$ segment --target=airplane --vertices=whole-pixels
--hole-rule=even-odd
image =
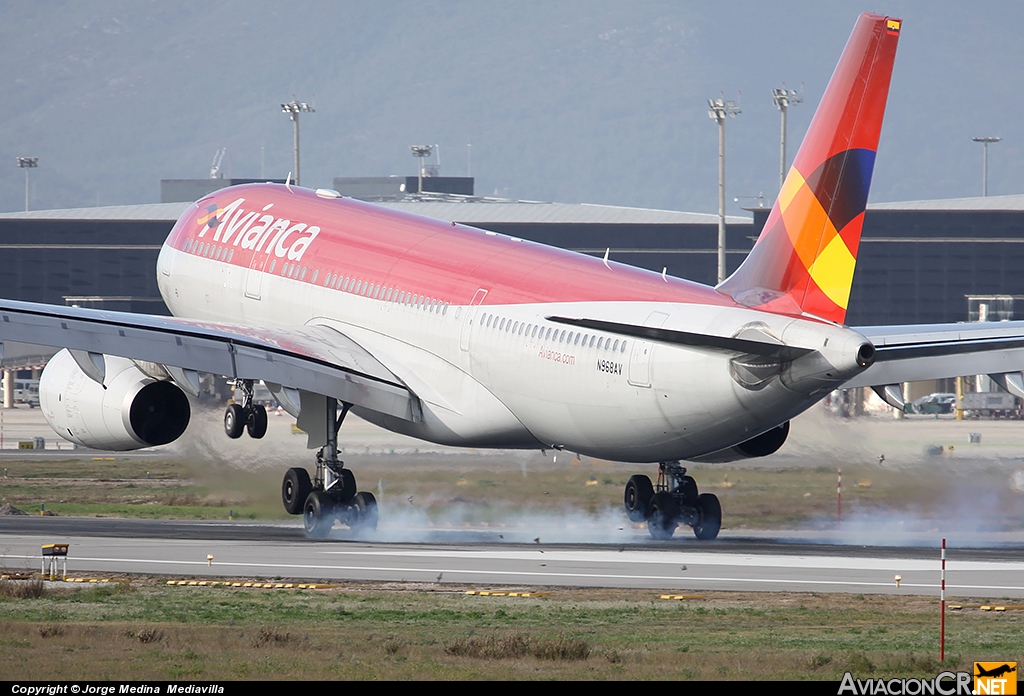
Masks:
[[[700,491],[682,462],[721,462],[772,454],[786,442],[791,420],[837,388],[870,386],[896,408],[903,408],[900,382],[987,373],[1007,390],[1024,397],[1024,323],[851,328],[844,325],[869,187],[902,21],[868,13],[859,18],[761,234],[742,265],[716,288],[450,222],[393,211],[326,190],[271,183],[224,188],[192,204],[177,221],[158,254],[158,288],[173,318],[0,300],[0,339],[62,348],[41,373],[40,402],[47,421],[61,436],[89,447],[119,451],[166,444],[181,436],[191,419],[187,394],[198,395],[200,372],[227,376],[244,396],[225,410],[224,427],[229,438],[266,434],[267,410],[253,401],[253,385],[261,379],[317,450],[314,476],[300,466],[286,470],[281,501],[313,537],[326,537],[336,521],[358,531],[377,528],[377,503],[338,458],[338,434],[349,411],[388,430],[440,444],[467,447],[565,450],[598,458],[658,466],[657,484],[641,473],[630,477],[623,494],[625,513],[657,539],[669,539],[679,525],[691,526],[698,540],[715,540],[723,523],[719,498]]]

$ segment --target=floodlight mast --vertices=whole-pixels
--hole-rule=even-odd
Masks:
[[[772,91],[774,103],[781,112],[780,162],[780,192],[784,183],[787,172],[787,155],[786,151],[787,131],[787,122],[788,108],[793,105],[803,103],[803,99],[796,90],[790,90],[784,88],[774,88]]]
[[[1003,139],[1000,137],[973,137],[971,141],[982,143],[984,148],[983,159],[983,197],[987,197],[988,162],[988,144],[999,142]]]
[[[17,157],[17,160],[19,168],[23,168],[25,172],[25,211],[28,212],[29,208],[29,169],[38,167],[38,157]]]
[[[299,138],[299,114],[303,112],[310,113],[315,112],[315,109],[305,102],[298,102],[294,100],[293,101],[281,104],[282,112],[287,113],[294,126],[294,182],[296,186],[300,185],[300,161]]]
[[[418,175],[418,187],[417,194],[423,194],[422,183],[424,171],[424,158],[429,157],[432,152],[432,146],[426,145],[415,145],[410,147],[413,156],[419,158]]]
[[[726,117],[734,117],[742,112],[732,100],[714,99],[708,99],[709,117],[715,120],[719,127],[719,217],[718,240],[718,266],[717,275],[719,284],[724,281],[727,273],[726,262],[726,235],[725,212],[725,121]]]

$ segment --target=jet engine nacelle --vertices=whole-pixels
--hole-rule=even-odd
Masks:
[[[787,440],[790,428],[790,422],[786,422],[751,439],[729,448],[691,459],[690,461],[709,463],[723,463],[745,459],[765,456],[775,453]]]
[[[62,437],[91,448],[116,451],[131,450],[170,443],[175,440],[185,431],[190,419],[190,407],[186,395],[172,382],[155,380],[145,374],[130,360],[114,356],[104,356],[104,385],[98,383],[85,374],[67,350],[61,350],[49,361],[42,373],[39,386],[40,406],[49,425]]]

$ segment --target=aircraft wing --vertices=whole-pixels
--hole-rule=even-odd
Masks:
[[[1024,322],[988,322],[903,326],[851,327],[869,339],[876,348],[874,363],[866,370],[845,384],[844,388],[890,385],[905,382],[938,379],[977,374],[1004,375],[1024,371]]]
[[[103,353],[177,368],[243,379],[262,380],[335,398],[348,403],[415,422],[421,419],[420,401],[403,382],[361,346],[339,332],[324,326],[253,327],[120,312],[0,300],[0,360],[3,356],[3,340],[79,350],[79,365],[86,359],[101,367]]]

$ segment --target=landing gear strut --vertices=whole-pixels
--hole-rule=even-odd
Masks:
[[[714,494],[699,494],[695,480],[686,474],[686,469],[677,461],[659,463],[659,475],[657,485],[653,485],[647,476],[635,475],[630,478],[624,491],[624,506],[628,517],[635,522],[647,521],[649,532],[654,539],[670,539],[679,524],[691,526],[699,540],[714,540],[720,531],[722,516],[720,502]]]
[[[266,433],[268,424],[268,416],[265,407],[259,404],[253,404],[253,380],[237,380],[236,385],[242,392],[243,396],[242,404],[232,403],[226,410],[224,420],[225,433],[232,439],[240,438],[244,429],[253,439],[262,439]]]
[[[287,512],[291,514],[302,514],[304,527],[308,536],[315,538],[325,538],[329,533],[335,520],[347,525],[354,531],[372,531],[376,529],[378,518],[377,503],[371,492],[357,492],[355,477],[337,457],[337,434],[352,404],[344,403],[339,415],[337,399],[327,398],[327,444],[318,452],[315,477],[311,480],[306,470],[301,468],[291,468],[286,472],[282,485],[282,501]]]

